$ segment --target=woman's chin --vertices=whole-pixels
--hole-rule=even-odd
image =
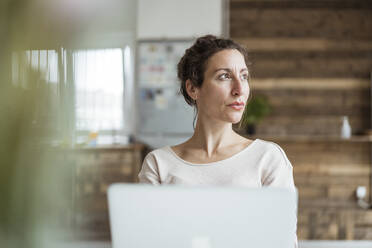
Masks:
[[[229,114],[222,117],[222,116],[219,118],[218,119],[222,121],[234,124],[236,124],[240,122],[242,118],[242,114],[238,114],[236,113],[234,114]]]
[[[229,122],[233,123],[231,124],[236,124],[240,122],[241,120],[241,116],[237,117],[232,117],[228,119],[230,119]]]

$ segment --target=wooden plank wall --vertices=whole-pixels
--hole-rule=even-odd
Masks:
[[[329,134],[338,134],[340,126],[340,116],[349,114],[355,133],[360,132],[370,126],[370,104],[369,97],[370,73],[372,69],[372,2],[349,1],[245,1],[231,0],[230,5],[230,31],[231,37],[247,47],[250,53],[252,80],[251,84],[253,96],[258,94],[267,95],[274,108],[272,114],[263,127],[259,127],[258,133],[267,134],[288,134]],[[265,85],[268,81],[272,83],[270,89]],[[276,123],[275,130],[271,129],[273,121]],[[289,116],[294,117],[289,124],[287,121]],[[260,89],[267,87],[264,91]]]
[[[369,142],[333,141],[310,141],[299,142],[297,141],[278,142],[285,150],[294,167],[294,175],[295,183],[299,191],[299,204],[298,235],[300,239],[372,239],[372,222],[370,217],[372,212],[363,210],[358,207],[355,199],[355,189],[359,186],[365,186],[368,190],[371,186],[370,184],[371,162],[370,153],[371,145]]]
[[[372,212],[360,209],[357,205],[354,196],[356,187],[362,185],[371,188],[371,143],[321,139],[311,139],[315,136],[340,136],[341,116],[345,115],[349,117],[354,134],[360,134],[370,127],[370,74],[372,70],[372,1],[339,0],[327,1],[251,0],[230,0],[230,37],[246,46],[250,54],[251,61],[250,70],[252,75],[251,90],[253,95],[266,95],[272,107],[272,112],[257,128],[257,137],[293,136],[300,135],[309,138],[300,140],[292,139],[281,139],[277,141],[284,149],[293,165],[295,181],[300,193],[298,232],[299,239],[372,239]]]
[[[71,219],[69,227],[74,231],[76,239],[111,240],[110,234],[107,195],[108,186],[113,183],[134,183],[138,182],[138,174],[141,167],[144,156],[147,153],[146,146],[137,144],[139,145],[130,145],[123,147],[99,148],[85,148],[63,151],[64,158],[70,166],[71,164],[73,180],[71,187],[72,191]]]
[[[264,135],[316,135],[337,136],[341,133],[342,116],[347,115],[353,130],[354,135],[360,133],[369,128],[370,123],[369,116],[370,116],[369,87],[368,80],[362,79],[327,79],[322,78],[314,79],[308,79],[304,78],[300,79],[292,78],[268,79],[261,79],[257,78],[252,80],[251,89],[252,98],[257,95],[262,95],[267,97],[272,108],[271,114],[257,128],[257,132]]]

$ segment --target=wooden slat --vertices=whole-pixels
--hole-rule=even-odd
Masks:
[[[350,167],[359,165],[364,167],[370,165],[370,154],[368,151],[362,154],[362,150],[357,151],[357,149],[353,149],[349,151],[342,152],[342,150],[334,152],[330,150],[320,151],[315,150],[310,147],[307,153],[301,152],[288,151],[286,148],[288,158],[291,158],[296,167],[303,167],[313,165],[321,166],[324,165],[340,166],[345,165],[345,166],[349,165]],[[352,151],[356,151],[353,155]]]
[[[315,53],[312,55],[293,53],[291,54],[287,52],[280,54],[270,52],[268,53],[251,53],[250,60],[254,63],[250,67],[251,75],[255,78],[286,78],[290,77],[295,78],[321,78],[355,78],[368,79],[370,75],[370,71],[372,67],[371,55],[367,54],[356,56],[351,56],[347,55],[343,56],[336,56],[329,54]]]
[[[281,116],[268,116],[257,125],[256,130],[258,136],[263,135],[274,135],[272,136],[286,135],[335,135],[339,136],[341,132],[341,116],[319,115],[315,118],[311,115],[301,116],[289,116],[283,115]],[[359,133],[369,128],[370,123],[369,118],[357,118],[352,116],[349,120],[354,133]]]
[[[314,89],[310,88],[306,89],[300,88],[294,89],[277,87],[279,88],[253,89],[251,91],[251,97],[260,96],[265,96],[270,104],[272,110],[270,114],[271,117],[280,116],[299,116],[305,113],[315,118],[328,115],[337,116],[347,115],[352,118],[357,119],[364,118],[369,122],[370,106],[369,98],[370,94],[368,90],[361,88],[339,89],[335,88],[331,90],[323,90],[316,88]]]
[[[320,52],[335,51],[339,52],[348,51],[372,51],[372,42],[369,40],[358,40],[354,39],[350,40],[343,40],[320,38],[304,37],[300,38],[282,37],[278,37],[260,38],[250,37],[244,38],[234,37],[234,40],[248,49],[248,51],[258,52],[262,51],[266,52],[289,51],[295,51],[299,52],[310,51]]]
[[[342,109],[338,108],[334,106],[325,105],[324,107],[316,106],[311,107],[307,108],[304,106],[294,106],[296,107],[288,106],[277,106],[273,108],[270,114],[273,117],[278,117],[283,116],[283,113],[288,116],[295,116],[302,115],[305,111],[308,116],[315,118],[332,114],[337,116],[341,116],[345,115],[353,119],[360,118],[360,116],[365,116],[366,122],[368,121],[368,116],[370,113],[370,106],[362,106],[346,107]]]
[[[327,194],[327,191],[325,187],[298,187],[299,198],[301,199],[308,198],[312,199],[315,198],[326,198]]]
[[[266,78],[265,79],[259,78],[253,78],[250,83],[251,90],[274,90],[278,89],[297,90],[361,90],[368,90],[370,86],[370,82],[368,79],[348,78],[278,78]]]
[[[309,229],[307,225],[306,226],[298,225],[297,228],[297,236],[298,240],[304,240],[309,239]]]
[[[338,166],[348,166],[353,168],[358,167],[369,167],[370,161],[370,153],[357,153],[351,154],[353,153],[332,152],[330,151],[321,153],[319,152],[308,150],[307,154],[301,153],[303,154],[294,154],[287,151],[287,156],[289,157],[296,168],[301,169],[302,167],[317,166],[329,166],[327,167],[333,166],[337,167]]]
[[[367,165],[352,165],[354,166],[346,165],[327,165],[329,166],[322,164],[324,165],[314,165],[300,166],[294,167],[294,173],[302,175],[313,176],[323,175],[324,177],[325,175],[332,176],[348,176],[346,175],[355,176],[362,176],[369,175],[370,171],[370,167]]]
[[[355,225],[360,226],[368,226],[372,227],[372,210],[365,211],[365,210],[363,211],[359,211],[355,213],[355,218],[354,216],[355,224]]]
[[[342,39],[346,37],[360,39],[371,39],[372,21],[371,9],[346,9],[338,10],[323,8],[310,9],[298,8],[242,7],[236,7],[232,4],[230,10],[230,33],[232,37],[308,37]]]
[[[372,4],[370,1],[360,0],[328,0],[314,1],[316,0],[309,1],[287,0],[230,0],[231,6],[233,8],[280,8],[278,9],[287,8],[285,9],[292,8],[313,8],[317,9],[321,8],[332,9],[345,9],[343,8],[352,9],[361,9],[372,8]]]
[[[307,144],[316,144],[320,143],[334,145],[334,144],[351,143],[361,143],[370,144],[372,141],[372,136],[366,135],[353,135],[347,139],[342,139],[339,135],[335,136],[325,135],[310,135],[312,136],[306,135],[293,135],[289,136],[269,135],[253,135],[241,134],[242,136],[253,140],[257,138],[278,143],[279,144],[286,145],[295,143],[296,144],[306,143]],[[238,132],[242,132],[239,128],[233,129]]]
[[[354,230],[354,238],[360,240],[372,240],[372,227],[355,227]]]
[[[333,199],[323,198],[313,199],[307,198],[309,199],[300,199],[299,204],[299,210],[304,209],[314,211],[318,209],[324,209],[335,212],[340,211],[346,209],[350,209],[355,210],[353,209],[358,209],[358,204],[354,201],[346,201],[342,199]]]
[[[350,175],[340,176],[331,177],[323,175],[313,176],[311,176],[311,177],[295,173],[294,174],[294,178],[296,186],[306,187],[317,186],[315,187],[324,186],[335,186],[342,185],[340,186],[346,185],[349,187],[356,188],[356,186],[363,185],[369,185],[369,175],[359,176],[354,176]]]
[[[346,185],[331,185],[327,187],[327,198],[332,199],[340,199],[344,200],[353,201],[355,198],[355,193],[356,187],[352,185],[344,184]],[[369,185],[367,184],[365,185],[359,185],[362,186],[368,187]]]

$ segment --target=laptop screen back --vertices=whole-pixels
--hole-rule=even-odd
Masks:
[[[228,247],[241,248],[251,247],[258,248],[269,248],[278,247],[285,248],[294,247],[296,224],[297,192],[278,188],[253,188],[210,186],[181,186],[177,185],[155,186],[136,184],[114,184],[109,187],[108,195],[111,233],[113,248],[201,248],[224,248]]]

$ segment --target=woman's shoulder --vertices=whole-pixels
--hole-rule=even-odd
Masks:
[[[285,164],[290,167],[292,167],[292,166],[284,150],[280,145],[273,141],[258,139],[259,141],[259,147],[262,152],[270,155],[271,156],[273,161],[279,161]]]
[[[260,148],[266,151],[283,152],[285,152],[284,151],[280,145],[273,141],[257,138],[256,140],[255,138],[255,142],[258,143]]]
[[[170,147],[168,144],[167,146],[163,146],[158,148],[154,148],[146,155],[144,159],[147,160],[151,159],[164,158],[170,155],[171,153]]]

